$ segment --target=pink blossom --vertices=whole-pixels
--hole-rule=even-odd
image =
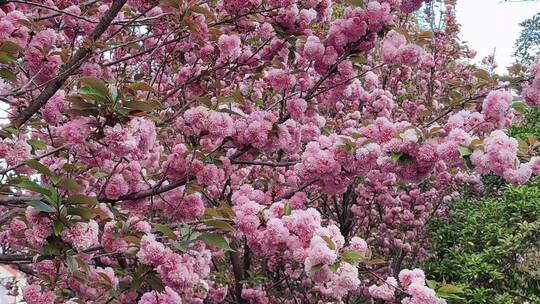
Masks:
[[[137,252],[137,257],[141,263],[150,265],[158,266],[165,256],[170,253],[163,244],[155,240],[155,236],[152,234],[147,234],[141,238],[140,245],[140,249],[138,253]]]
[[[377,285],[373,285],[369,287],[369,292],[372,297],[380,299],[387,301],[391,301],[394,300],[395,294],[395,290],[397,286],[397,280],[393,277],[388,277],[385,282],[378,286]]]
[[[304,45],[304,53],[307,58],[312,60],[316,60],[323,56],[324,52],[324,46],[321,42],[319,38],[316,36],[309,36],[306,41]]]
[[[23,296],[26,303],[31,304],[53,304],[56,297],[52,291],[43,291],[39,285],[31,284],[33,285],[28,285],[23,288]]]
[[[168,286],[165,286],[165,289],[163,293],[159,293],[155,291],[144,293],[138,303],[139,304],[178,304],[182,303],[181,297],[172,289]]]
[[[284,70],[280,69],[272,69],[268,71],[266,77],[265,75],[265,80],[269,82],[272,88],[277,91],[285,90],[290,88],[295,85],[296,81],[295,77],[288,72]]]
[[[120,237],[116,236],[117,231],[115,227],[116,221],[111,221],[106,223],[103,230],[103,234],[101,239],[101,243],[105,250],[109,252],[124,252],[128,249],[128,245],[126,241]]]
[[[87,249],[98,244],[99,242],[98,236],[99,230],[98,224],[93,219],[87,223],[83,222],[78,222],[74,225],[68,229],[62,230],[62,239],[67,242],[72,244],[74,248],[80,251]]]
[[[417,268],[412,270],[406,269],[401,270],[399,274],[399,280],[402,285],[406,287],[407,286],[414,283],[419,283],[424,284],[425,282],[425,277],[424,272],[420,269]]]
[[[506,116],[507,112],[512,101],[512,96],[509,92],[501,90],[490,92],[484,101],[482,106],[482,110],[485,120],[493,122],[498,128],[504,127],[507,123]]]
[[[220,55],[222,59],[235,59],[240,56],[241,49],[240,48],[241,44],[240,37],[233,35],[221,35],[218,40],[218,46],[220,51]]]
[[[121,174],[116,173],[112,175],[107,184],[105,190],[105,194],[108,198],[113,199],[117,199],[122,196],[127,194],[129,190],[128,186],[126,182]]]
[[[304,99],[300,98],[292,98],[287,101],[287,108],[293,119],[297,120],[301,120],[307,108],[307,103]]]

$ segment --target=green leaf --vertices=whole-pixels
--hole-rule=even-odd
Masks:
[[[12,82],[16,82],[17,80],[17,76],[10,70],[6,68],[0,68],[0,77],[1,77],[7,80]]]
[[[84,219],[89,220],[90,220],[96,217],[97,213],[96,212],[95,213],[93,208],[89,208],[80,207],[76,208],[68,208],[67,213],[71,215],[77,215]]]
[[[342,259],[350,263],[351,264],[355,264],[361,260],[364,259],[364,256],[360,253],[356,251],[352,250],[347,250],[349,251],[345,251],[341,256]]]
[[[79,192],[85,189],[85,186],[79,183],[74,179],[70,178],[63,178],[59,181],[58,185],[67,190],[71,192]]]
[[[112,282],[109,276],[108,277],[105,273],[101,272],[97,272],[97,273],[108,286],[112,286]]]
[[[290,204],[288,203],[287,202],[284,206],[284,215],[286,216],[291,215],[292,211],[292,208]]]
[[[83,88],[79,89],[79,94],[84,97],[90,99],[103,103],[109,103],[109,101],[106,95],[104,95],[98,90],[94,88],[90,87],[81,87]]]
[[[463,289],[457,286],[449,284],[444,284],[446,285],[442,285],[438,290],[440,292],[446,293],[449,294],[459,293],[463,293]]]
[[[47,176],[51,176],[53,175],[51,171],[45,166],[38,161],[36,160],[27,160],[22,162],[27,165],[29,167]]]
[[[216,19],[216,18],[212,12],[204,7],[200,6],[193,6],[189,8],[191,10],[189,11],[195,12],[201,14],[205,16],[207,20],[211,20],[215,21]]]
[[[197,239],[204,242],[208,244],[222,249],[226,251],[233,251],[226,240],[223,236],[223,235],[212,233],[205,233],[200,235]]]
[[[396,161],[400,159],[403,154],[399,152],[392,152],[391,151],[390,156],[392,160],[396,160]]]
[[[70,272],[72,273],[77,270],[79,265],[78,264],[77,259],[70,255],[67,255],[66,258],[66,265],[67,265]]]
[[[432,289],[436,289],[439,284],[437,284],[439,283],[433,280],[426,280],[427,286]]]
[[[20,182],[17,186],[24,189],[43,194],[44,195],[50,197],[52,196],[53,192],[51,189],[44,187],[32,181],[26,180]]]
[[[43,150],[47,148],[47,144],[40,140],[32,139],[25,141],[35,150]]]
[[[236,229],[231,225],[225,221],[219,220],[208,220],[210,221],[205,221],[205,224],[208,226],[214,227],[228,231],[235,231]]]
[[[165,6],[169,6],[178,9],[180,9],[180,5],[181,1],[179,0],[161,0],[160,3],[161,4]]]
[[[230,94],[234,97],[234,99],[235,101],[240,104],[243,105],[245,104],[245,99],[241,92],[238,90],[235,91]]]
[[[336,273],[339,268],[340,264],[341,263],[337,262],[331,265],[329,265],[329,269],[333,272]]]
[[[470,148],[462,146],[459,146],[458,149],[459,152],[461,157],[464,157],[472,154],[472,152]]]
[[[183,237],[185,237],[189,235],[190,233],[190,229],[186,227],[182,227],[181,229],[180,227],[180,235]]]
[[[324,235],[320,237],[327,243],[328,247],[332,250],[336,250],[336,246],[334,242],[330,237]]]
[[[132,83],[128,85],[128,88],[135,90],[142,91],[153,92],[154,90],[148,83],[142,82],[135,82],[137,83]]]
[[[93,103],[86,102],[83,97],[77,96],[69,96],[65,98],[65,99],[70,101],[71,109],[80,110],[98,109],[98,105]]]
[[[98,78],[94,77],[84,77],[80,78],[80,80],[84,85],[93,89],[94,89],[102,95],[105,96],[109,96],[109,91],[106,83],[102,80]]]
[[[32,201],[28,203],[28,205],[33,207],[40,211],[47,213],[52,213],[56,211],[49,205],[41,201]]]
[[[316,274],[320,271],[323,266],[323,264],[319,264],[312,266],[309,272],[311,276]]]
[[[5,41],[0,44],[0,51],[10,53],[20,52],[24,51],[24,48],[13,42],[9,41]]]
[[[4,52],[0,52],[0,63],[9,64],[15,62],[16,62],[16,58],[15,58],[9,54]]]
[[[364,0],[347,0],[347,3],[351,4],[352,6],[361,7],[364,5]]]
[[[157,107],[154,105],[146,102],[136,101],[127,101],[123,103],[123,105],[125,108],[138,110],[148,112],[154,111],[153,110]]]
[[[139,290],[140,289],[141,281],[141,277],[137,276],[134,276],[132,281],[131,283],[130,290],[135,291]]]
[[[212,103],[210,99],[210,98],[204,96],[200,96],[195,98],[199,103],[207,107],[207,108],[211,108],[212,107]]]
[[[56,243],[48,243],[48,244],[43,247],[42,247],[41,251],[43,255],[48,256],[53,256],[57,255],[60,251]]]
[[[152,224],[153,228],[160,232],[164,235],[174,240],[178,239],[177,238],[176,234],[174,233],[172,229],[165,225],[157,223]]]
[[[189,243],[188,241],[184,241],[180,242],[176,242],[172,244],[178,249],[184,252],[186,252],[188,251],[188,247]]]
[[[477,69],[474,73],[473,75],[478,78],[489,82],[490,81],[492,80],[491,76],[488,71],[487,71],[483,69]]]
[[[118,98],[118,87],[114,86],[111,89],[111,97],[113,102],[116,102]]]
[[[128,109],[124,107],[119,106],[115,106],[114,110],[121,115],[125,116],[129,115],[129,109]]]
[[[515,102],[511,104],[510,107],[514,109],[519,113],[524,114],[526,111],[528,107],[528,105],[522,102]]]
[[[152,289],[158,292],[163,292],[164,290],[164,286],[162,282],[158,277],[154,276],[150,276],[146,281],[150,286]]]
[[[140,239],[137,237],[133,235],[129,235],[122,238],[124,239],[124,240],[129,243],[139,245],[140,243]]]
[[[76,194],[67,198],[67,202],[71,203],[72,204],[83,204],[96,205],[98,202],[96,198],[80,194]]]
[[[56,236],[60,236],[61,233],[64,227],[64,225],[61,221],[57,221],[56,223],[55,221],[54,228],[54,233]]]
[[[369,266],[376,265],[386,264],[387,262],[384,260],[380,258],[374,258],[376,259],[372,259],[368,261],[368,264]]]

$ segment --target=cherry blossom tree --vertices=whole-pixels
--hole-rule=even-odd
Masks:
[[[426,275],[418,267],[427,257],[426,222],[445,215],[446,206],[463,192],[482,189],[481,174],[497,174],[510,183],[524,183],[540,170],[536,141],[526,142],[509,137],[505,129],[520,121],[521,112],[540,103],[540,59],[529,68],[514,66],[506,77],[469,63],[475,54],[459,41],[453,1],[393,0],[302,0],[196,1],[162,0],[50,0],[0,0],[0,99],[6,108],[5,123],[1,128],[0,163],[0,263],[12,265],[28,275],[28,285],[21,290],[25,303],[357,303],[362,301],[419,304],[443,303],[452,296],[452,285],[426,286]],[[421,9],[429,29],[422,28],[414,12]]]

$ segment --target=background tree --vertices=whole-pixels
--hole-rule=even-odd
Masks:
[[[526,64],[530,64],[536,56],[540,50],[540,12],[534,16],[520,23],[521,29],[520,35],[517,39],[515,45],[515,51],[514,56],[517,63]]]

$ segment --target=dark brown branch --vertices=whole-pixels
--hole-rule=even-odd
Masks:
[[[32,262],[32,256],[26,255],[14,255],[0,254],[0,263],[11,264],[30,263]]]
[[[233,273],[235,280],[235,294],[237,302],[237,303],[242,304],[246,303],[246,301],[242,298],[241,294],[242,294],[243,285],[241,281],[245,279],[244,277],[244,273],[242,269],[242,264],[240,256],[238,252],[234,251],[229,253],[230,258],[232,266],[233,266]]]
[[[287,194],[283,195],[278,198],[277,197],[277,201],[285,199],[289,199],[296,193],[302,191],[311,185],[318,181],[318,179],[317,179],[307,182],[299,187],[299,188],[294,190]]]
[[[107,203],[114,203],[119,201],[130,200],[136,200],[160,194],[171,190],[181,186],[185,185],[188,179],[180,179],[182,180],[175,181],[165,185],[134,193],[122,196],[117,199],[100,198],[99,201]]]

